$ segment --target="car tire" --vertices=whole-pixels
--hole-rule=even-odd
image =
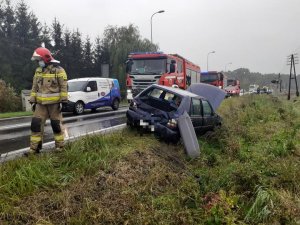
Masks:
[[[114,99],[111,107],[112,107],[113,110],[118,110],[119,106],[119,100],[118,99]]]
[[[84,110],[84,103],[81,101],[79,101],[75,103],[74,110],[74,114],[78,115],[83,114]]]

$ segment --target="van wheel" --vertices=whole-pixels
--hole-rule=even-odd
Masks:
[[[113,103],[112,104],[112,108],[113,110],[117,110],[119,107],[119,100],[118,99],[114,99]]]
[[[74,114],[79,115],[83,113],[84,111],[84,106],[83,102],[79,101],[75,103],[74,112]]]

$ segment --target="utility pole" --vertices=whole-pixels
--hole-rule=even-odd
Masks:
[[[279,88],[280,94],[281,92],[282,88],[281,90],[282,85],[282,81],[280,77],[281,74],[279,73],[278,78],[277,88],[278,90],[278,85],[279,83]]]
[[[295,64],[298,64],[298,55],[296,54],[290,54],[292,55],[288,56],[288,65],[290,65],[290,72],[289,81],[288,96],[288,100],[290,100],[290,96],[291,82],[292,79],[295,79],[296,91],[296,96],[299,97],[299,92],[298,88],[296,72],[295,68]],[[294,76],[293,78],[292,76],[292,72]]]

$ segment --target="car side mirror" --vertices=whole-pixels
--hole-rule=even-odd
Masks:
[[[88,92],[90,92],[91,91],[91,87],[87,87],[86,90]]]

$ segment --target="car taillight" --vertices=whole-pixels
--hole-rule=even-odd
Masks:
[[[177,121],[174,119],[172,119],[168,121],[167,126],[170,128],[176,128],[177,126]]]

